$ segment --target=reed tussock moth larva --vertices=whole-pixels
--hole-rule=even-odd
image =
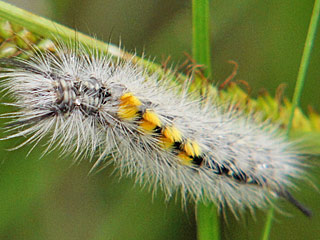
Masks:
[[[265,207],[273,197],[284,197],[308,216],[312,213],[292,197],[288,191],[293,185],[292,179],[301,178],[303,173],[301,160],[295,146],[279,134],[276,128],[266,123],[257,123],[252,115],[246,116],[229,108],[227,109],[215,103],[214,98],[200,99],[188,91],[187,84],[180,86],[172,85],[165,76],[160,77],[156,74],[151,74],[130,60],[115,60],[94,50],[89,53],[80,45],[76,47],[59,43],[54,52],[37,52],[35,56],[28,60],[18,59],[2,59],[3,68],[0,75],[4,88],[14,100],[13,105],[20,109],[16,112],[4,115],[13,119],[10,125],[11,134],[8,138],[28,136],[22,145],[32,142],[36,144],[50,133],[47,151],[51,148],[59,147],[64,153],[75,153],[77,158],[87,154],[92,157],[98,151],[99,157],[96,164],[103,162],[107,157],[111,156],[112,161],[122,173],[136,176],[137,181],[160,187],[169,198],[177,192],[181,192],[182,198],[197,201],[210,201],[221,207],[227,205],[236,213],[248,208]]]

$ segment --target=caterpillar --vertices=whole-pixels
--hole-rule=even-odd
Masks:
[[[213,202],[222,209],[227,206],[237,213],[246,209],[261,208],[268,206],[274,197],[286,198],[306,215],[310,216],[311,212],[301,204],[287,190],[295,186],[292,180],[303,177],[302,162],[295,145],[284,138],[276,128],[267,123],[257,123],[253,114],[245,115],[231,107],[227,108],[216,103],[213,97],[200,98],[188,90],[188,81],[184,84],[178,85],[168,81],[167,77],[149,73],[131,60],[114,59],[101,53],[97,50],[86,51],[84,46],[59,43],[53,51],[37,52],[29,60],[19,59],[2,59],[0,63],[2,67],[0,75],[3,88],[13,99],[13,104],[18,110],[3,116],[13,118],[9,126],[12,133],[4,139],[28,136],[21,146],[33,142],[36,146],[45,136],[50,135],[46,151],[59,147],[63,153],[74,153],[76,158],[99,155],[94,166],[100,165],[109,158],[122,174],[134,175],[138,182],[149,184],[154,188],[160,187],[169,198],[179,191],[184,201],[191,199],[195,201]]]

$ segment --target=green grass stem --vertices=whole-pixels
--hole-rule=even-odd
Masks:
[[[302,56],[298,73],[297,80],[296,84],[293,98],[291,114],[290,115],[287,130],[287,134],[289,135],[292,125],[295,110],[299,105],[299,103],[304,84],[306,77],[307,70],[309,63],[312,49],[316,33],[318,21],[319,21],[320,7],[320,0],[315,0],[314,6],[310,22],[306,39]]]
[[[300,100],[303,87],[306,77],[307,69],[309,64],[312,48],[316,33],[317,25],[319,20],[320,6],[320,0],[315,0],[314,6],[309,26],[307,35],[301,60],[297,78],[293,99],[292,106],[287,128],[287,136],[289,137],[292,126],[293,119],[295,110],[299,105]],[[272,207],[267,214],[267,218],[262,238],[262,240],[268,240],[271,232],[271,228],[272,222],[274,215],[274,208]]]
[[[219,219],[218,215],[217,208],[213,203],[206,205],[201,202],[197,204],[196,217],[197,215],[197,232],[198,240],[216,240],[220,239],[220,232]]]
[[[211,62],[210,41],[209,37],[210,33],[209,28],[209,0],[192,0],[192,13],[193,31],[192,35],[193,43],[192,52],[194,60],[199,64],[203,65],[204,69],[204,73],[207,78],[212,77]]]
[[[212,76],[211,63],[210,44],[209,33],[210,35],[209,26],[209,0],[193,0],[192,2],[193,40],[193,47],[192,49],[193,57],[197,64],[203,65],[203,69],[204,75],[208,78]],[[216,240],[220,239],[220,234],[219,219],[217,209],[213,204],[206,205],[200,202],[196,205],[197,228],[197,232],[198,240]]]
[[[100,40],[92,41],[91,37],[86,35],[79,32],[76,32],[70,28],[64,26],[42,17],[38,16],[20,8],[14,6],[10,4],[0,1],[0,17],[9,21],[16,24],[24,27],[30,31],[46,38],[52,38],[58,36],[63,40],[69,41],[72,40],[78,40],[85,44],[85,45],[103,49],[106,49],[106,44]]]
[[[81,43],[89,49],[98,49],[102,52],[107,53],[115,57],[121,57],[126,56],[132,60],[133,55],[123,51],[118,47],[112,44],[108,44],[102,41],[93,38],[87,35],[75,30],[57,23],[53,21],[34,14],[22,9],[14,6],[10,4],[0,1],[0,17],[20,26],[24,27],[30,31],[40,36],[51,39],[58,37],[58,39],[68,42],[72,41],[76,41]],[[157,64],[153,62],[134,56],[134,59],[143,65],[147,67],[150,72],[158,72],[161,76],[163,73],[161,67]]]

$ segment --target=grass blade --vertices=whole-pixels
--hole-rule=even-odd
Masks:
[[[209,31],[209,0],[192,0],[192,10],[193,34],[193,43],[192,52],[194,60],[199,64],[204,65],[204,73],[206,76],[208,78],[212,76],[211,67],[210,41],[209,36],[210,32]]]
[[[220,232],[219,219],[218,215],[217,208],[213,203],[206,205],[201,202],[197,204],[197,209],[196,213],[197,219],[197,232],[198,240],[216,240],[220,239]]]
[[[288,136],[291,129],[295,110],[298,107],[304,83],[306,76],[308,65],[309,65],[310,57],[316,33],[317,25],[319,20],[320,8],[320,0],[315,0],[314,6],[310,22],[306,40],[305,43],[303,54],[301,60],[300,66],[299,68],[297,80],[294,93],[292,105],[292,109],[289,120],[287,130],[287,131]]]
[[[311,18],[307,35],[304,48],[298,73],[297,80],[294,93],[292,107],[287,128],[287,133],[288,138],[291,130],[295,111],[299,104],[300,99],[302,91],[306,76],[307,70],[309,64],[311,52],[314,40],[316,33],[317,25],[319,20],[320,8],[320,0],[315,0],[314,6]],[[268,213],[264,231],[263,233],[262,240],[268,240],[270,235],[272,222],[274,214],[274,208],[271,208]]]
[[[193,57],[197,64],[203,65],[203,71],[206,77],[208,78],[212,76],[211,65],[209,30],[209,0],[192,0],[193,30]],[[196,205],[197,211],[196,209],[197,222],[198,240],[216,240],[220,239],[219,219],[218,217],[217,208],[212,204],[206,205],[200,202]],[[200,87],[202,85],[200,81],[199,83]]]

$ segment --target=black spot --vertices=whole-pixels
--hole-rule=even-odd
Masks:
[[[153,131],[154,133],[160,136],[162,131],[162,128],[158,126],[156,126],[156,127]]]
[[[174,142],[173,145],[173,149],[178,150],[182,149],[181,148],[182,142]]]
[[[232,173],[232,178],[238,181],[242,181],[241,177],[239,177],[241,176],[236,173]]]
[[[202,166],[201,165],[203,161],[204,160],[202,156],[195,156],[193,159],[192,163],[198,166]]]
[[[220,166],[220,169],[221,173],[228,175],[229,171],[230,173],[230,168],[229,170],[226,166]]]
[[[141,121],[143,118],[143,114],[144,114],[140,109],[137,113],[137,117],[134,119],[137,121]]]

